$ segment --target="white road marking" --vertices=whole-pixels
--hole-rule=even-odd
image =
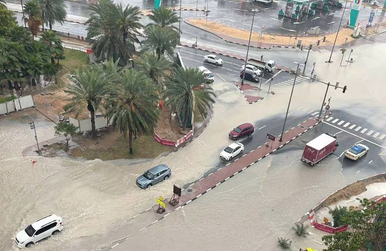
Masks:
[[[369,129],[365,128],[360,132],[362,133],[364,133]]]
[[[329,117],[326,121],[329,121],[333,119],[333,117]]]
[[[375,138],[379,136],[380,134],[381,133],[377,132],[373,135],[374,138],[375,136]]]
[[[330,24],[328,25],[333,24],[336,22],[334,21],[330,22],[326,24]]]
[[[257,129],[260,130],[266,127],[266,125],[263,126]]]
[[[337,159],[341,158],[342,156],[345,152],[344,150],[339,156]]]
[[[351,123],[348,122],[342,127],[346,127]]]
[[[386,137],[386,135],[384,134],[379,138],[382,140]]]
[[[313,20],[313,21],[319,19],[321,17],[315,17]]]
[[[363,142],[363,139],[359,141],[354,144],[358,144],[362,142]]]
[[[371,162],[370,160],[368,164],[370,164],[374,161],[372,159]]]
[[[353,124],[355,125],[352,125],[348,128],[351,129],[352,129],[357,125]]]
[[[311,116],[314,116],[318,114],[320,112],[316,111],[312,113]]]
[[[224,82],[228,83],[228,81],[227,81],[219,74],[216,75],[221,78]]]
[[[112,249],[119,245],[119,243],[117,243],[110,248]]]
[[[342,125],[345,121],[344,122],[343,120],[339,122],[338,125]]]
[[[366,139],[360,136],[343,129],[340,128],[336,126],[325,121],[322,121],[322,123],[329,125],[332,127],[337,128],[335,129],[341,130],[345,132],[346,132],[346,133],[361,139],[374,145],[386,150],[386,147],[385,147],[374,142]]]
[[[363,127],[359,126],[354,130],[356,131],[358,131]]]
[[[369,136],[373,133],[375,132],[372,130],[368,132],[367,135]]]
[[[332,121],[332,123],[335,123],[340,120],[338,119],[334,119],[336,120]]]
[[[344,131],[340,131],[336,133],[333,135],[335,136],[343,132]]]

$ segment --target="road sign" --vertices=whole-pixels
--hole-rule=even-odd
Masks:
[[[270,140],[274,141],[276,137],[275,136],[268,133],[267,134],[267,138]]]
[[[370,25],[373,21],[373,19],[375,15],[375,11],[373,9],[370,14],[369,21]]]
[[[156,201],[161,207],[165,209],[166,207],[165,203],[163,201],[164,199],[161,195],[160,197],[156,199]]]

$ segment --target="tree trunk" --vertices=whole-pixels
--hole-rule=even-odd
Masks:
[[[69,148],[69,144],[70,138],[66,138],[66,152],[68,152]]]
[[[130,154],[133,154],[133,148],[132,144],[133,140],[133,133],[132,129],[129,129],[129,146]]]
[[[187,126],[188,117],[189,113],[189,108],[188,103],[189,105],[189,100],[186,101],[185,114],[183,126],[183,130],[185,131]]]
[[[95,113],[94,109],[90,109],[91,120],[92,132],[92,137],[95,138],[96,138],[96,134],[95,119]]]
[[[52,24],[53,23],[49,22],[49,28],[52,32]]]
[[[54,57],[51,57],[51,64],[55,64],[55,60]]]

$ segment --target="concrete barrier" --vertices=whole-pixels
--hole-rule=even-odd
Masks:
[[[153,138],[159,143],[163,145],[169,146],[173,146],[175,145],[175,141],[164,139],[162,139],[159,135],[154,132],[153,134]]]
[[[343,232],[347,230],[348,228],[348,226],[347,225],[343,226],[335,227],[330,226],[318,223],[316,223],[315,226],[316,229],[332,234],[338,233],[339,232]]]

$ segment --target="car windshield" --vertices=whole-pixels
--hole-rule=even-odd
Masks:
[[[237,128],[234,128],[234,130],[236,133],[240,133],[242,131],[239,127],[235,127]]]
[[[232,148],[228,146],[228,147],[223,150],[228,153],[232,153],[233,151],[233,149]]]
[[[350,150],[349,148],[349,152],[355,154],[359,154],[361,152],[362,148],[363,147],[353,146]]]
[[[148,171],[146,171],[143,176],[148,179],[150,180],[154,179],[154,175]]]
[[[34,234],[36,230],[31,226],[33,225],[29,225],[25,230],[25,231],[29,237],[32,237]]]
[[[205,76],[206,78],[210,78],[214,76],[212,73],[206,73]]]

